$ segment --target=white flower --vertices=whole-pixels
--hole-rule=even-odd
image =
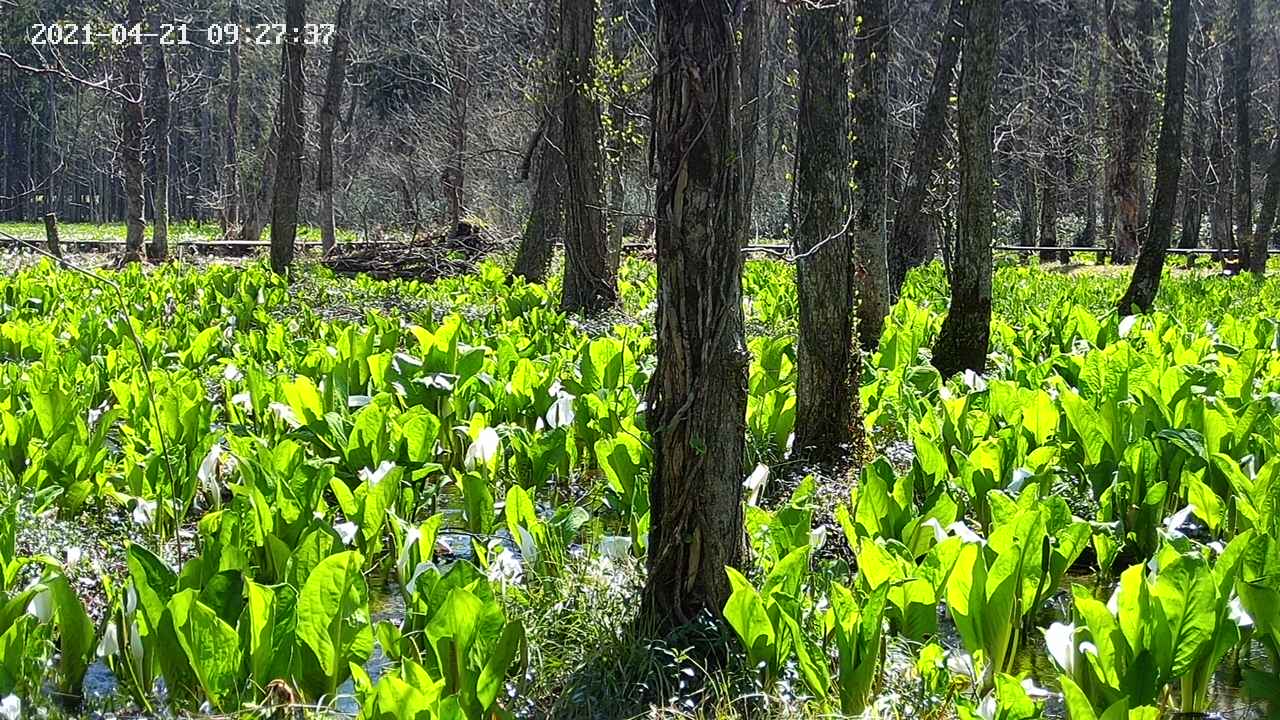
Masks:
[[[252,401],[250,393],[246,392],[241,392],[232,396],[231,403],[245,410],[252,410]]]
[[[64,567],[69,568],[74,567],[80,563],[83,557],[83,551],[77,546],[70,546],[65,549],[65,562]]]
[[[1095,657],[1099,657],[1099,651],[1097,647],[1094,643],[1087,641],[1080,643],[1079,648],[1081,654],[1093,655]]]
[[[115,623],[110,623],[107,626],[97,648],[96,654],[98,658],[103,659],[115,656],[119,654],[119,636],[118,629]]]
[[[1035,699],[1046,699],[1054,696],[1054,693],[1044,688],[1037,686],[1032,678],[1028,677],[1021,680],[1021,686],[1030,698]]]
[[[1229,605],[1229,617],[1239,628],[1249,628],[1254,626],[1254,620],[1243,606],[1238,596],[1232,598]]]
[[[45,623],[49,622],[53,615],[53,598],[52,591],[46,587],[38,591],[29,603],[26,609],[26,613],[36,618],[41,623]]]
[[[150,526],[154,521],[155,512],[157,508],[156,502],[138,498],[132,513],[132,519],[136,524],[144,526]]]
[[[923,523],[923,527],[926,527],[932,529],[934,536],[935,542],[940,543],[947,539],[949,536],[947,532],[936,518],[929,518]]]
[[[198,468],[197,477],[202,488],[211,495],[216,495],[220,493],[220,488],[217,482],[217,469],[219,460],[223,452],[223,446],[219,443],[215,443],[210,449]]]
[[[996,699],[994,693],[989,693],[982,701],[976,710],[978,716],[986,720],[994,720],[997,708]]]
[[[1194,513],[1196,509],[1194,505],[1188,505],[1165,520],[1164,525],[1165,531],[1171,539],[1179,539],[1185,536],[1179,530],[1186,525],[1189,518]]]
[[[1016,468],[1012,474],[1012,480],[1008,488],[1010,494],[1016,494],[1020,492],[1028,479],[1034,477],[1034,473],[1026,468]]]
[[[517,529],[519,537],[517,538],[521,556],[525,560],[531,562],[536,562],[538,554],[537,544],[533,536],[525,527],[519,526]]]
[[[949,525],[946,529],[948,533],[960,538],[964,543],[975,543],[985,545],[987,541],[971,529],[961,521],[956,521]]]
[[[464,462],[467,469],[473,469],[480,465],[490,465],[497,455],[500,444],[499,436],[493,428],[484,428],[476,439],[467,449]]]
[[[827,539],[827,527],[825,525],[812,529],[809,535],[809,543],[812,549],[816,550],[820,549],[824,546]]]
[[[747,503],[754,506],[757,502],[760,495],[769,478],[770,472],[769,467],[763,464],[758,464],[753,471],[746,479],[743,485],[747,492],[748,497]]]
[[[1113,591],[1107,602],[1107,610],[1114,616],[1118,616],[1119,608],[1118,601],[1119,603],[1120,586],[1117,586]]]
[[[567,393],[560,393],[545,415],[547,426],[554,429],[572,424],[576,416],[573,405],[575,396]]]
[[[491,582],[499,582],[505,587],[508,583],[518,584],[522,581],[523,573],[523,566],[519,558],[507,548],[503,548],[501,552],[491,560],[488,570],[487,575]]]
[[[294,428],[299,428],[302,424],[289,406],[278,402],[274,402],[269,404],[269,410],[276,414],[282,420]]]
[[[22,715],[22,704],[20,699],[14,694],[9,694],[0,700],[0,718],[4,718],[4,720],[19,720]]]
[[[363,468],[359,471],[358,475],[360,482],[367,482],[370,488],[376,487],[396,466],[394,462],[388,461],[382,461],[376,469],[371,471],[367,468]]]
[[[341,540],[344,545],[350,545],[356,536],[358,529],[355,523],[348,521],[334,525],[334,529],[338,534]]]
[[[224,380],[231,382],[238,381],[243,378],[243,374],[235,364],[229,363],[224,367],[223,376]]]
[[[600,556],[612,560],[620,560],[628,556],[632,544],[630,536],[605,536],[599,541],[598,550]]]
[[[1076,626],[1072,624],[1065,624],[1054,622],[1047,630],[1043,630],[1047,650],[1055,665],[1065,674],[1071,677],[1074,673],[1076,652],[1075,644]]]

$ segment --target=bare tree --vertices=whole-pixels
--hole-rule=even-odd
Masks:
[[[452,232],[459,232],[463,211],[465,180],[464,158],[466,154],[468,105],[471,88],[471,64],[463,26],[466,0],[448,0],[446,11],[446,28],[450,56],[448,69],[449,85],[449,123],[450,155],[442,177],[442,185],[447,207],[447,220]]]
[[[642,594],[641,617],[656,628],[685,624],[704,612],[719,615],[732,590],[724,569],[741,565],[744,546],[742,486],[748,362],[741,304],[741,136],[738,131],[739,71],[736,61],[734,7],[720,0],[657,0],[657,68],[654,80],[654,139],[658,161],[657,222],[658,305],[657,314],[657,367],[650,381],[648,427],[653,437],[655,467],[650,484],[650,527],[647,582]]]
[[[605,225],[602,162],[600,147],[600,112],[593,99],[595,43],[596,0],[561,0],[562,80],[564,91],[562,132],[566,167],[567,189],[564,273],[562,307],[567,311],[597,312],[615,304],[617,299],[616,281],[610,267]]]
[[[340,0],[336,13],[334,38],[331,50],[322,103],[319,110],[319,155],[317,189],[320,199],[320,220],[323,252],[329,253],[336,245],[334,198],[334,157],[333,138],[338,109],[341,104],[350,45],[350,28],[351,0]]]
[[[144,204],[143,187],[143,162],[144,124],[142,84],[143,80],[143,49],[141,43],[129,42],[124,47],[121,65],[122,78],[119,89],[122,106],[122,128],[120,150],[124,167],[124,187],[126,199],[126,240],[124,262],[137,262],[142,259],[145,228],[143,217]],[[142,0],[129,0],[127,4],[126,25],[131,28],[140,26],[143,21]]]
[[[239,160],[239,141],[240,123],[239,102],[241,78],[241,48],[239,43],[234,43],[228,48],[229,75],[226,102],[226,110],[227,120],[225,134],[225,148],[224,187],[222,191],[223,219],[223,234],[227,237],[240,230],[240,217],[241,195]],[[228,21],[238,26],[241,21],[241,7],[240,0],[230,0]]]
[[[1117,263],[1131,263],[1138,250],[1140,238],[1141,168],[1151,111],[1152,99],[1147,83],[1153,54],[1151,38],[1155,11],[1154,0],[1108,0],[1108,33],[1109,49],[1113,54],[1111,72],[1111,115],[1116,141],[1116,152],[1113,162],[1111,191],[1116,222],[1113,261]]]
[[[554,242],[561,239],[563,224],[563,185],[565,181],[565,161],[562,150],[561,89],[559,66],[559,0],[544,0],[543,48],[539,88],[539,128],[530,161],[533,177],[533,189],[530,199],[529,215],[524,227],[512,274],[530,282],[544,282],[551,260]]]
[[[1258,237],[1251,233],[1253,220],[1251,112],[1250,77],[1252,58],[1253,0],[1235,0],[1234,52],[1235,63],[1232,68],[1232,81],[1234,94],[1236,138],[1235,142],[1236,168],[1234,193],[1236,230],[1238,234],[1242,268],[1260,275],[1264,273],[1267,257],[1265,237]]]
[[[152,61],[147,101],[147,111],[151,118],[151,128],[154,166],[153,177],[153,223],[152,238],[147,254],[150,259],[158,261],[166,259],[168,249],[170,150],[170,96],[169,75],[165,49],[157,32],[151,41]],[[154,27],[160,26],[158,15],[153,22]]]
[[[892,34],[888,19],[885,0],[860,0],[858,37],[854,44],[854,53],[858,68],[855,83],[853,115],[856,135],[854,175],[859,195],[858,207],[854,217],[854,255],[857,271],[856,298],[857,330],[862,350],[872,353],[878,346],[885,319],[890,308],[886,229],[888,150],[888,58]]]
[[[294,257],[302,174],[304,122],[303,117],[304,87],[303,64],[305,46],[302,41],[302,30],[305,18],[306,0],[286,0],[286,40],[282,52],[282,68],[279,113],[279,141],[272,208],[271,233],[271,267],[277,273],[285,274]]]
[[[931,86],[911,155],[905,190],[898,203],[894,218],[888,258],[890,297],[897,299],[908,271],[924,262],[929,253],[923,209],[934,172],[941,159],[945,144],[943,139],[947,129],[947,116],[955,68],[959,58],[967,5],[961,0],[951,0],[949,11],[943,26]]]
[[[1150,216],[1149,228],[1128,289],[1120,301],[1118,311],[1123,316],[1135,308],[1143,312],[1149,311],[1157,294],[1167,251],[1171,241],[1178,187],[1182,164],[1182,143],[1187,59],[1190,17],[1190,0],[1170,0],[1170,20],[1162,123],[1157,149],[1156,189]]]
[[[945,378],[963,370],[984,371],[989,343],[992,291],[992,230],[994,215],[992,160],[994,137],[994,95],[996,60],[1000,34],[1000,0],[975,0],[970,8],[963,48],[963,62],[959,87],[959,217],[955,253],[952,262],[950,307],[933,350],[933,364]]]

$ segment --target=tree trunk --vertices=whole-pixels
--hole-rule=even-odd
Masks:
[[[1058,174],[1062,171],[1063,165],[1060,159],[1045,159],[1050,165],[1042,180],[1039,226],[1040,263],[1048,263],[1058,259],[1058,202],[1060,191]]]
[[[271,265],[274,272],[284,274],[294,259],[304,151],[304,123],[303,114],[304,92],[303,62],[305,47],[301,39],[301,29],[304,23],[306,0],[286,0],[286,26],[294,30],[288,34],[283,50],[279,120],[280,130],[271,224]]]
[[[144,126],[142,89],[143,85],[143,53],[141,43],[131,42],[125,44],[121,69],[123,76],[119,89],[122,96],[122,132],[120,149],[124,167],[124,188],[126,199],[126,241],[123,262],[139,262],[143,256],[143,247],[145,230],[144,219],[143,160]],[[142,24],[142,0],[128,0],[126,25],[131,28]]]
[[[959,220],[951,284],[951,299],[948,313],[934,347],[933,362],[944,378],[966,369],[984,372],[989,342],[992,292],[992,231],[994,219],[994,198],[992,168],[994,133],[994,91],[1000,20],[1000,0],[974,0],[969,12],[958,98],[959,133]]]
[[[463,216],[464,188],[465,181],[464,160],[466,148],[467,117],[470,89],[470,61],[462,24],[466,0],[448,0],[447,13],[447,28],[450,58],[449,63],[449,126],[450,154],[442,179],[442,187],[446,202],[448,223],[451,233],[456,232]]]
[[[657,198],[657,367],[650,381],[648,427],[653,437],[655,467],[650,484],[648,575],[641,606],[642,622],[656,629],[685,624],[704,613],[719,616],[732,590],[724,569],[742,565],[744,538],[741,492],[744,466],[748,355],[745,345],[742,299],[741,135],[738,131],[739,83],[733,6],[719,0],[657,0],[657,68],[655,78],[655,134],[659,174]]]
[[[1132,263],[1139,247],[1141,203],[1141,169],[1152,105],[1151,93],[1144,83],[1152,63],[1152,30],[1155,13],[1154,0],[1112,0],[1113,6],[1108,14],[1108,37],[1113,58],[1112,75],[1112,120],[1117,143],[1117,152],[1111,190],[1116,214],[1114,263],[1121,264]],[[1130,2],[1134,6],[1132,12],[1127,11]]]
[[[962,0],[950,0],[950,8],[942,32],[934,74],[910,161],[905,190],[897,205],[889,245],[893,249],[888,258],[891,299],[896,299],[900,293],[908,271],[924,262],[928,255],[928,244],[926,239],[924,205],[933,174],[941,159],[945,146],[943,139],[947,128],[947,114],[951,96],[952,78],[959,57],[967,7]]]
[[[1171,21],[1169,27],[1168,48],[1164,95],[1164,109],[1157,149],[1156,185],[1149,226],[1129,287],[1119,304],[1118,311],[1121,316],[1128,315],[1134,308],[1144,313],[1150,310],[1159,288],[1164,262],[1171,239],[1178,187],[1182,164],[1182,143],[1185,97],[1185,84],[1190,18],[1190,0],[1170,0]]]
[[[152,239],[147,252],[149,259],[162,262],[167,256],[168,244],[170,156],[170,91],[166,52],[157,35],[151,42],[153,59],[147,108],[151,116],[152,143],[154,150],[153,203],[154,207]],[[153,24],[158,26],[161,21],[157,17]]]
[[[860,362],[853,340],[854,311],[853,252],[849,221],[852,198],[846,178],[850,175],[851,154],[848,122],[847,13],[842,3],[798,8],[794,17],[799,66],[795,183],[792,196],[791,221],[795,232],[796,270],[799,319],[796,353],[796,415],[794,447],[803,458],[828,461],[849,454],[854,434],[856,377]]]
[[[278,150],[280,118],[277,111],[277,116],[273,119],[267,141],[263,149],[263,156],[259,186],[252,202],[245,208],[247,213],[240,228],[240,240],[258,242],[261,238],[265,219],[269,211],[274,192]]]
[[[1261,253],[1264,263],[1267,256],[1269,244],[1275,225],[1278,203],[1280,203],[1280,129],[1271,143],[1271,161],[1268,168],[1256,226],[1254,230],[1256,252]]]
[[[1226,252],[1234,247],[1232,228],[1232,183],[1231,156],[1228,141],[1230,118],[1224,103],[1219,101],[1213,116],[1213,144],[1211,152],[1211,168],[1209,174],[1209,185],[1211,200],[1209,211],[1211,237],[1216,252],[1212,258],[1216,261],[1225,261]],[[1228,45],[1224,50],[1223,65],[1228,68],[1232,63]]]
[[[1252,176],[1251,155],[1252,145],[1250,111],[1250,78],[1252,51],[1253,0],[1235,0],[1235,31],[1233,40],[1235,60],[1232,70],[1232,77],[1236,122],[1235,156],[1235,220],[1242,268],[1258,275],[1264,274],[1267,257],[1266,238],[1252,233]]]
[[[241,70],[240,43],[233,43],[228,47],[229,61],[229,79],[226,103],[227,123],[225,141],[226,165],[224,169],[224,188],[222,192],[223,217],[224,221],[224,236],[229,237],[240,231],[240,216],[241,190],[239,174],[238,139],[240,125],[239,112],[240,74]],[[229,23],[240,25],[240,0],[230,0]]]
[[[888,58],[890,47],[891,31],[885,0],[860,0],[858,38],[854,45],[855,60],[858,65],[853,114],[856,136],[854,177],[859,193],[858,209],[854,218],[854,262],[858,278],[856,293],[857,330],[862,350],[872,352],[878,347],[885,319],[890,309],[886,229],[888,150]]]
[[[565,161],[562,151],[562,125],[560,109],[562,103],[559,67],[559,0],[545,0],[544,53],[540,107],[542,130],[536,145],[532,161],[534,185],[530,201],[530,213],[525,225],[512,274],[532,283],[544,282],[551,262],[554,243],[561,239],[564,213],[562,192],[565,179]]]
[[[340,0],[336,13],[335,32],[329,62],[322,104],[319,110],[319,154],[317,188],[320,199],[320,219],[322,248],[325,253],[332,251],[336,245],[335,215],[334,211],[333,136],[344,87],[346,67],[350,44],[349,21],[352,0]]]
[[[627,121],[624,100],[624,80],[619,69],[624,67],[627,51],[624,31],[624,7],[622,2],[613,2],[614,14],[609,22],[608,44],[613,70],[609,75],[613,86],[610,90],[609,116],[611,128],[617,141],[616,145],[605,160],[608,176],[609,210],[607,246],[609,275],[616,277],[619,268],[624,237],[626,205],[626,190],[623,178],[624,157],[623,144]]]
[[[754,209],[754,190],[757,172],[758,141],[761,113],[761,93],[764,47],[768,26],[769,0],[744,0],[742,27],[742,42],[739,65],[742,105],[738,118],[742,137],[742,182],[741,197],[743,204],[741,228],[744,236],[743,243],[748,245],[755,236]]]
[[[616,304],[617,296],[614,274],[610,272],[604,213],[602,162],[600,147],[600,115],[592,96],[594,82],[596,0],[561,0],[561,13],[563,108],[563,141],[566,164],[567,192],[564,271],[562,307],[565,311],[595,313]]]
[[[1190,175],[1184,179],[1183,212],[1178,246],[1183,249],[1194,249],[1199,247],[1203,215],[1204,197],[1206,190],[1207,158],[1203,136],[1207,131],[1205,117],[1204,76],[1198,64],[1189,65],[1188,69],[1191,74],[1189,83],[1192,95],[1191,115],[1194,121],[1191,139],[1189,167]],[[1196,42],[1189,49],[1189,58],[1203,56],[1203,43]],[[1188,267],[1194,263],[1195,255],[1187,255]],[[1199,38],[1204,33],[1197,33],[1192,37]]]

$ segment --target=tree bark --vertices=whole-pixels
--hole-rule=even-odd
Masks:
[[[878,347],[885,320],[890,308],[886,228],[889,112],[888,99],[888,61],[891,33],[885,0],[861,0],[859,9],[860,23],[853,53],[858,66],[857,86],[854,93],[854,118],[856,135],[854,176],[859,194],[858,208],[854,218],[854,256],[857,275],[856,300],[857,328],[861,349],[871,353]]]
[[[305,47],[302,41],[302,29],[305,17],[306,0],[286,0],[286,25],[290,30],[283,48],[279,124],[280,129],[271,224],[271,265],[274,272],[284,275],[294,258],[302,173],[304,121],[303,116],[304,90],[303,63]]]
[[[1059,176],[1065,164],[1062,158],[1046,159],[1051,165],[1042,180],[1039,226],[1040,263],[1048,263],[1058,259],[1058,202],[1060,191]]]
[[[238,139],[240,126],[239,111],[240,76],[241,68],[240,43],[232,43],[228,49],[229,59],[229,79],[226,102],[227,122],[225,140],[226,165],[224,169],[224,186],[222,193],[224,236],[229,237],[240,231],[240,222],[241,189],[239,171]],[[239,0],[230,0],[229,22],[239,26],[241,5]]]
[[[470,63],[462,23],[466,0],[448,0],[447,11],[447,31],[449,38],[449,85],[450,89],[449,116],[450,155],[442,178],[442,189],[446,199],[447,219],[451,233],[457,232],[462,221],[465,183],[464,159],[466,150],[467,117],[470,91]]]
[[[1164,95],[1164,109],[1157,149],[1157,164],[1156,185],[1147,236],[1144,242],[1128,289],[1119,303],[1118,311],[1121,316],[1128,315],[1135,309],[1145,313],[1150,310],[1158,291],[1166,255],[1171,239],[1182,160],[1182,143],[1185,97],[1185,84],[1190,18],[1190,0],[1170,0],[1171,19],[1169,29],[1168,48]]]
[[[616,145],[604,160],[608,177],[609,211],[607,241],[609,274],[616,277],[620,265],[624,233],[626,206],[626,188],[623,180],[624,154],[623,142],[627,121],[624,97],[624,80],[620,70],[626,61],[627,49],[623,30],[624,4],[615,0],[613,4],[613,15],[608,22],[608,48],[613,70],[610,74],[611,90],[608,110],[610,125],[617,140]]]
[[[896,299],[900,293],[908,271],[924,262],[929,255],[925,228],[926,220],[923,208],[933,174],[941,159],[945,146],[943,140],[947,127],[947,113],[951,95],[952,79],[959,56],[967,9],[963,0],[951,0],[948,15],[942,32],[934,74],[910,161],[905,190],[899,201],[894,217],[888,262],[891,299]]]
[[[532,283],[544,282],[551,262],[554,243],[562,238],[564,209],[562,196],[565,179],[565,161],[562,151],[562,125],[560,109],[562,102],[559,66],[559,0],[545,0],[544,53],[540,107],[542,129],[532,159],[534,185],[530,200],[530,213],[525,225],[512,274]]]
[[[757,175],[758,141],[761,113],[761,88],[762,84],[764,45],[769,19],[769,0],[744,0],[742,27],[742,43],[739,66],[739,77],[742,101],[739,122],[742,135],[742,182],[741,197],[743,204],[742,219],[743,244],[748,244],[755,237],[754,208],[754,189]]]
[[[154,149],[153,202],[154,208],[152,238],[147,251],[148,258],[154,261],[162,261],[167,257],[168,245],[170,156],[170,97],[169,76],[165,49],[157,35],[151,42],[153,62],[150,72],[149,95],[146,105],[151,116],[152,145]],[[158,16],[153,24],[159,26]]]
[[[350,22],[351,0],[340,0],[336,14],[334,39],[329,61],[322,104],[319,110],[319,154],[317,188],[320,199],[320,218],[322,249],[326,254],[336,247],[333,163],[334,159],[333,136],[339,108],[341,104],[350,44],[349,26]]]
[[[641,602],[641,622],[656,630],[684,624],[704,613],[719,616],[732,590],[724,569],[742,565],[744,542],[741,490],[744,466],[748,355],[745,344],[742,308],[742,185],[739,83],[733,6],[720,0],[657,0],[657,68],[655,78],[655,134],[659,174],[656,204],[658,285],[657,334],[657,367],[650,382],[648,427],[653,437],[655,467],[650,486],[651,529],[649,534],[648,575]]]
[[[267,141],[263,149],[263,157],[259,185],[252,202],[245,208],[246,215],[240,229],[240,241],[260,241],[264,226],[264,221],[270,209],[274,194],[279,138],[280,117],[278,113],[273,119]]]
[[[1190,113],[1194,123],[1191,138],[1189,166],[1190,174],[1184,180],[1183,212],[1178,246],[1183,249],[1199,248],[1203,216],[1204,198],[1206,190],[1207,156],[1203,137],[1207,130],[1205,119],[1204,74],[1198,63],[1189,66],[1191,97]],[[1188,58],[1203,56],[1203,43],[1193,40],[1194,45],[1189,44]],[[1189,265],[1194,264],[1195,255],[1187,255]],[[1203,37],[1202,32],[1194,34],[1193,38]]]
[[[1235,0],[1234,60],[1232,79],[1236,121],[1235,156],[1235,218],[1242,268],[1258,275],[1264,274],[1267,257],[1266,238],[1251,234],[1253,209],[1251,152],[1252,148],[1250,100],[1250,78],[1252,51],[1253,0]]]
[[[143,155],[144,133],[143,98],[143,53],[141,43],[130,42],[125,44],[122,62],[122,81],[119,88],[122,96],[122,130],[120,150],[124,167],[124,187],[126,199],[126,240],[123,263],[138,262],[142,260],[145,229],[143,217],[145,200],[143,194]],[[128,0],[126,24],[130,28],[143,24],[142,0]]]
[[[989,343],[992,288],[992,248],[994,213],[992,162],[994,138],[994,91],[1000,20],[1000,0],[974,0],[968,17],[959,90],[959,221],[951,281],[951,298],[949,311],[934,347],[933,362],[944,378],[966,369],[984,372]]]
[[[848,15],[843,2],[800,7],[794,17],[799,67],[795,184],[792,196],[792,226],[795,230],[796,271],[799,314],[797,346],[796,417],[794,447],[799,454],[811,460],[832,460],[849,453],[854,436],[856,377],[860,362],[853,338],[855,289],[850,217],[852,200],[848,182],[851,163],[848,115]]]
[[[1154,0],[1112,0],[1108,20],[1108,39],[1113,56],[1112,73],[1112,119],[1118,147],[1111,187],[1116,215],[1114,262],[1121,265],[1132,262],[1138,250],[1141,230],[1141,169],[1152,105],[1151,91],[1144,85],[1153,54],[1151,37],[1155,13]],[[1132,13],[1127,9],[1132,2]]]
[[[1254,232],[1256,252],[1260,252],[1264,263],[1266,258],[1277,215],[1277,207],[1280,202],[1280,129],[1272,141],[1270,150],[1271,154],[1271,161],[1267,171],[1257,222]]]
[[[567,189],[564,280],[561,306],[565,311],[595,313],[614,305],[617,299],[616,280],[610,271],[604,212],[602,161],[600,146],[600,113],[591,95],[594,82],[596,0],[561,0],[562,80],[564,89],[563,116],[563,140],[566,164]]]

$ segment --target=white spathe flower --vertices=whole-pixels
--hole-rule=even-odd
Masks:
[[[986,544],[986,539],[980,536],[961,521],[956,521],[947,526],[946,530],[950,534],[960,538],[963,542],[968,543]]]
[[[72,568],[78,565],[81,561],[83,557],[83,552],[79,546],[70,546],[65,549],[65,568]]]
[[[1237,596],[1232,598],[1229,604],[1229,617],[1239,628],[1248,628],[1253,627],[1254,621],[1252,617],[1242,604],[1240,598]]]
[[[615,561],[628,557],[632,544],[630,536],[604,536],[600,541],[598,545],[599,556]]]
[[[576,415],[574,408],[575,396],[561,392],[545,414],[546,425],[553,429],[570,425],[574,422]]]
[[[1028,469],[1024,468],[1016,468],[1012,474],[1012,479],[1008,489],[1010,495],[1019,493],[1024,486],[1027,480],[1034,477],[1034,473]]]
[[[1037,685],[1032,678],[1028,677],[1021,680],[1021,686],[1028,696],[1033,699],[1047,699],[1055,696],[1054,693]]]
[[[406,533],[402,548],[399,556],[397,560],[397,570],[399,575],[402,580],[408,575],[412,549],[418,544],[421,538],[420,530],[416,527],[410,527]]]
[[[302,426],[301,422],[297,417],[290,406],[279,402],[274,402],[269,404],[269,410],[282,420],[293,428],[298,428]]]
[[[770,470],[768,466],[763,464],[758,464],[750,475],[745,480],[743,485],[747,492],[747,504],[755,506],[769,478]]]
[[[231,382],[240,381],[243,377],[243,375],[239,368],[233,363],[229,363],[224,367],[223,376],[224,380]]]
[[[985,720],[994,720],[996,715],[997,705],[994,693],[989,693],[982,701],[976,709],[977,715]]]
[[[232,404],[248,411],[252,411],[252,399],[249,392],[241,392],[233,395],[230,400]]]
[[[1073,676],[1075,667],[1076,649],[1075,643],[1076,629],[1075,624],[1066,624],[1055,622],[1047,629],[1043,630],[1047,650],[1054,664],[1066,675]]]
[[[9,694],[0,700],[0,718],[7,720],[19,720],[22,716],[22,704],[20,699],[14,694]]]
[[[357,525],[352,522],[348,521],[334,525],[334,529],[338,534],[341,540],[344,545],[350,545],[355,538],[358,531]]]
[[[50,621],[54,613],[52,589],[45,587],[36,593],[29,603],[26,609],[26,613],[34,617],[41,623],[46,623]]]
[[[109,658],[118,655],[120,650],[118,629],[115,623],[108,624],[98,645],[96,652],[97,657],[101,659]]]
[[[217,473],[218,463],[224,450],[220,443],[215,443],[210,449],[198,468],[197,477],[202,488],[212,495],[220,494],[221,490],[217,482]]]
[[[467,449],[464,462],[467,469],[474,469],[478,466],[489,466],[496,457],[500,446],[500,439],[495,429],[485,427]]]
[[[1180,539],[1184,536],[1180,529],[1187,524],[1189,519],[1196,510],[1195,505],[1188,505],[1166,519],[1164,523],[1164,530],[1171,539]]]
[[[500,582],[504,588],[508,584],[519,584],[523,578],[523,565],[519,558],[507,548],[503,548],[501,552],[491,560],[487,573],[488,579],[492,582]]]
[[[1106,606],[1109,612],[1114,616],[1118,617],[1119,609],[1119,602],[1120,586],[1117,586],[1113,591],[1108,600]]]
[[[132,519],[136,524],[144,526],[149,526],[153,523],[157,506],[156,502],[139,498],[136,501],[132,514]]]
[[[389,461],[382,461],[376,469],[371,471],[367,468],[362,468],[358,473],[359,481],[368,483],[370,488],[376,487],[396,467],[396,463]]]
[[[827,526],[823,525],[816,528],[812,529],[809,535],[809,544],[813,550],[819,550],[824,546],[827,539],[828,533]]]
[[[929,518],[923,523],[923,527],[930,528],[933,532],[935,542],[940,543],[950,537],[937,518]]]

